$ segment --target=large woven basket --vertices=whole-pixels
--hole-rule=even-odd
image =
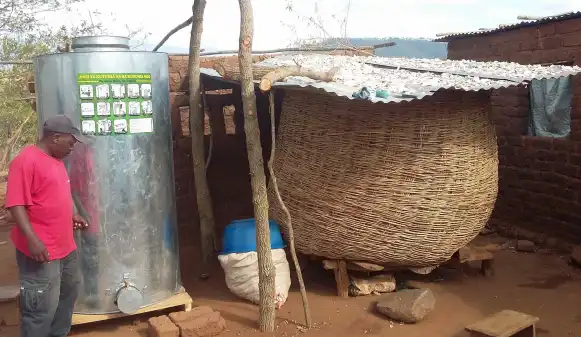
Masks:
[[[403,103],[377,104],[309,92],[288,90],[284,99],[274,165],[280,192],[292,216],[297,250],[303,253],[334,259],[358,260],[393,266],[422,267],[438,265],[451,257],[456,251],[474,238],[488,221],[496,199],[498,184],[498,161],[495,131],[488,117],[490,105],[489,94],[485,92],[443,91],[423,100]],[[272,217],[281,224],[286,236],[285,217],[270,188],[269,197]]]

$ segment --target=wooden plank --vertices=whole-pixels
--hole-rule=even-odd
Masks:
[[[346,264],[347,263],[343,260],[337,262],[337,267],[334,271],[337,290],[338,296],[346,298],[348,297],[349,282],[349,278],[347,273]]]
[[[484,336],[495,337],[510,337],[517,333],[535,325],[539,320],[539,318],[515,311],[511,310],[503,310],[484,319],[476,323],[466,327],[466,331],[478,333]]]
[[[129,315],[121,313],[103,314],[74,314],[72,322],[73,325],[77,325],[97,322],[107,320],[135,315],[162,310],[175,307],[182,306],[184,311],[190,311],[192,307],[192,299],[187,292],[181,292],[165,300],[143,308],[139,309],[136,313]]]
[[[20,307],[19,298],[17,297],[16,299],[10,302],[0,302],[0,326],[2,323],[7,326],[15,326],[19,325],[20,321]]]
[[[374,264],[365,262],[353,261],[349,261],[347,264],[347,269],[356,268],[360,269],[362,271],[368,271],[372,272],[376,271],[380,271],[384,270],[384,267],[379,265]]]
[[[458,256],[460,263],[464,263],[472,261],[479,261],[490,260],[494,258],[493,253],[487,250],[482,249],[468,246],[464,246],[458,250]]]
[[[382,266],[366,262],[354,261],[346,261],[346,269],[349,270],[365,272],[375,272],[384,270],[384,267]],[[327,270],[332,270],[337,269],[337,260],[323,260],[323,268]]]
[[[20,293],[20,286],[19,286],[13,285],[15,286],[0,286],[0,303],[8,302],[12,302],[16,300],[18,297]]]
[[[494,260],[492,259],[488,260],[486,260],[482,261],[481,267],[481,271],[480,269],[481,274],[487,277],[491,277],[494,276],[495,272],[494,271]]]

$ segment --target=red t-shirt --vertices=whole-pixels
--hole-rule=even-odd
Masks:
[[[39,238],[45,245],[52,260],[64,258],[76,249],[73,233],[73,206],[69,178],[63,162],[50,156],[34,145],[24,148],[12,161],[9,166],[5,204],[6,208],[17,206],[25,206],[33,230]],[[21,231],[18,226],[14,226],[11,233],[11,238],[16,248],[29,257],[28,243],[27,239]]]

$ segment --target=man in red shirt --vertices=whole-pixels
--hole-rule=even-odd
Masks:
[[[69,178],[62,159],[70,153],[77,142],[81,142],[85,139],[67,116],[59,115],[46,120],[43,126],[43,137],[37,144],[26,147],[13,159],[9,167],[5,205],[17,225],[12,229],[11,238],[17,250],[16,254],[20,283],[21,337],[66,337],[70,331],[74,304],[77,298],[79,277],[77,252],[72,230],[87,227],[86,221],[74,213]]]

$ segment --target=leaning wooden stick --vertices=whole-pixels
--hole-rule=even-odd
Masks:
[[[286,206],[279,191],[273,165],[275,155],[276,145],[275,111],[274,104],[274,96],[273,92],[270,92],[269,105],[271,132],[271,148],[270,157],[267,164],[270,175],[270,180],[278,202],[286,217],[286,226],[288,230],[290,252],[296,271],[303,303],[306,326],[307,328],[311,328],[312,322],[305,285],[303,280],[301,268],[296,254],[294,238],[294,231],[292,225],[292,220],[290,212]]]

